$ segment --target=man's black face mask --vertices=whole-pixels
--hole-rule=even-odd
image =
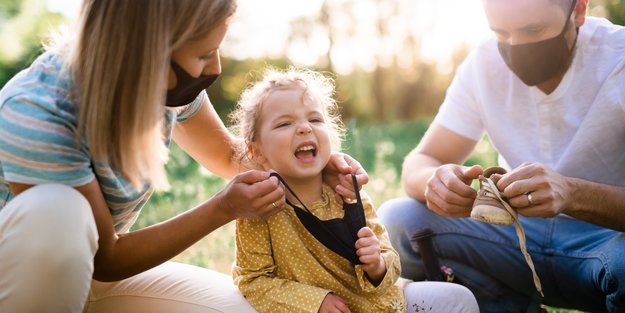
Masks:
[[[201,92],[209,87],[217,78],[219,74],[207,75],[202,75],[196,78],[188,74],[185,70],[172,60],[171,62],[171,66],[176,76],[177,80],[176,86],[172,89],[167,91],[167,96],[165,105],[168,107],[177,107],[186,105],[192,102]]]
[[[565,35],[570,23],[569,19],[575,7],[576,0],[574,0],[570,9],[567,15],[565,24],[560,34],[552,38],[537,42],[514,45],[498,42],[498,48],[501,55],[507,65],[516,75],[524,83],[529,86],[534,86],[544,82],[556,76],[564,70],[568,63],[575,47],[575,42],[569,50]],[[577,40],[577,33],[575,40]]]

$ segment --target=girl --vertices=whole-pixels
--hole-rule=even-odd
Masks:
[[[0,312],[243,312],[252,310],[240,295],[228,276],[207,270],[166,261],[223,224],[240,217],[268,217],[281,209],[285,198],[277,180],[264,171],[239,172],[247,169],[232,160],[234,138],[223,125],[204,91],[221,71],[219,49],[236,8],[235,0],[84,0],[75,37],[40,56],[30,67],[13,78],[0,92],[0,274]],[[172,138],[208,170],[231,180],[224,189],[205,202],[167,221],[142,230],[128,232],[155,187],[167,185],[163,167],[167,152],[166,144]],[[358,172],[361,185],[367,181],[366,175],[355,161],[336,153],[327,171],[333,187],[339,185],[339,173]],[[351,182],[336,190],[350,198]]]
[[[342,129],[333,98],[334,88],[331,80],[316,72],[292,69],[284,72],[269,70],[262,80],[245,91],[233,116],[245,143],[240,154],[265,170],[279,173],[287,190],[286,196],[287,208],[267,219],[244,218],[237,220],[236,263],[233,272],[235,282],[248,301],[260,312],[405,312],[406,306],[403,292],[396,282],[400,274],[399,256],[391,246],[385,228],[379,222],[370,199],[363,194],[362,202],[367,225],[357,230],[357,240],[351,245],[356,252],[353,261],[329,248],[313,234],[314,230],[301,215],[306,211],[318,219],[317,228],[342,219],[347,213],[340,204],[334,201],[335,192],[323,182],[322,173],[333,151],[339,151]],[[460,298],[446,300],[453,302],[468,299],[469,305],[478,308],[472,296],[466,289],[461,289]],[[464,287],[453,285],[454,290]],[[343,238],[339,233],[333,238]]]

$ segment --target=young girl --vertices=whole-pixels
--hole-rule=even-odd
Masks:
[[[322,170],[326,165],[332,152],[339,151],[342,128],[336,113],[336,104],[332,97],[334,88],[331,80],[316,72],[292,69],[284,72],[269,70],[264,79],[245,91],[233,116],[245,143],[243,154],[265,170],[277,172],[283,179],[283,184],[287,187],[286,200],[288,204],[284,210],[267,219],[238,219],[236,233],[236,264],[233,270],[235,282],[248,301],[260,312],[404,312],[406,308],[404,293],[396,283],[400,273],[399,255],[391,246],[385,228],[379,222],[371,200],[363,193],[362,201],[367,225],[357,230],[357,240],[353,246],[356,251],[356,259],[351,261],[329,249],[312,235],[303,219],[299,217],[306,210],[320,220],[319,226],[327,221],[341,219],[345,214],[342,206],[335,201],[335,192],[322,181]],[[415,303],[410,310],[418,312],[420,303]],[[467,290],[464,295],[472,300],[475,308],[475,301]],[[459,299],[448,299],[454,302]]]

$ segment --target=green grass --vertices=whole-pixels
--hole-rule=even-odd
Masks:
[[[365,125],[349,124],[343,147],[344,151],[358,160],[369,174],[369,183],[363,187],[377,206],[387,200],[405,195],[399,182],[403,157],[415,147],[427,128],[429,121],[420,121],[401,124]],[[156,193],[147,204],[133,229],[142,228],[163,221],[199,204],[208,199],[225,185],[225,180],[200,170],[199,166],[178,148],[174,144],[167,169],[171,187],[168,191]],[[234,261],[234,221],[213,232],[173,259],[173,260],[209,268],[228,274]],[[496,155],[486,137],[478,146],[465,164],[496,165]],[[566,310],[546,307],[549,313],[574,313],[579,311]]]

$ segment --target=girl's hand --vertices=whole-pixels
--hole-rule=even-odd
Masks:
[[[355,175],[359,188],[368,183],[368,175],[359,162],[348,155],[341,153],[333,153],[331,156],[329,161],[323,171],[323,176],[324,182],[330,186],[335,188],[336,196],[336,200],[339,204],[343,204],[343,198],[351,200],[356,198],[351,176],[350,174]]]
[[[222,212],[232,217],[232,219],[241,218],[266,218],[276,213],[281,210],[285,202],[284,191],[280,186],[278,179],[275,177],[270,177],[270,172],[251,170],[237,175],[225,186],[223,190],[216,194],[214,198],[217,199]]]
[[[356,241],[355,246],[357,250],[356,252],[359,257],[360,262],[363,262],[362,267],[374,284],[379,284],[386,273],[386,267],[385,262],[381,255],[381,249],[379,240],[373,231],[368,227],[364,227],[359,230],[358,235],[359,239]]]
[[[328,293],[324,299],[319,309],[318,313],[351,313],[347,305],[347,301],[336,295],[332,293]]]

